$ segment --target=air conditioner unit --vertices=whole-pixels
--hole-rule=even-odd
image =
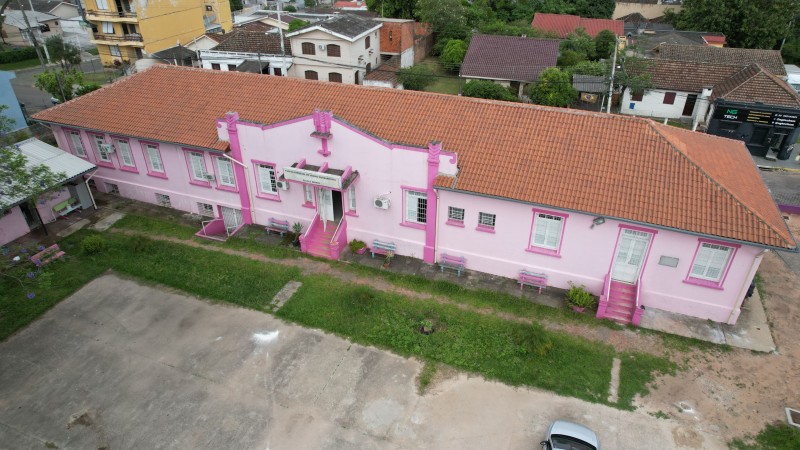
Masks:
[[[277,188],[283,190],[288,190],[289,188],[289,183],[286,181],[277,181]]]
[[[388,198],[382,197],[376,197],[374,200],[374,205],[376,208],[383,209],[389,209],[390,207],[390,201]]]
[[[211,174],[206,174],[205,173],[204,178],[209,181],[214,181],[215,179],[215,175]]]
[[[319,50],[323,51],[326,50],[326,45],[320,44],[318,46]]]
[[[114,153],[115,150],[112,144],[99,144],[99,148],[100,150],[110,154],[113,153]]]

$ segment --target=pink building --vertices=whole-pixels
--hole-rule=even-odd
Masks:
[[[464,261],[465,268],[517,279],[523,271],[548,279],[546,284],[565,289],[571,281],[602,297],[598,315],[636,324],[644,306],[735,324],[744,297],[765,251],[772,249],[796,251],[796,244],[742,142],[695,133],[637,118],[424,93],[166,66],[150,69],[95,92],[37,114],[34,118],[53,127],[62,149],[73,153],[75,141],[92,150],[86,157],[99,166],[95,179],[99,190],[209,216],[204,233],[231,234],[244,224],[285,226],[303,224],[302,250],[336,260],[349,239],[396,248],[396,253],[439,264],[444,254]],[[112,144],[114,153],[100,151],[100,144]]]

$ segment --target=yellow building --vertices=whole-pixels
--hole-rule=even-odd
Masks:
[[[232,27],[232,17],[228,0],[85,0],[86,18],[93,26],[95,30],[92,42],[97,46],[101,60],[104,65],[112,65],[117,61],[133,62],[155,52],[181,44],[185,44],[207,32],[221,31],[228,32]]]

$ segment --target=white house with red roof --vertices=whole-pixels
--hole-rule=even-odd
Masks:
[[[646,307],[727,323],[736,323],[744,298],[766,250],[797,251],[797,245],[742,142],[675,128],[641,118],[437,94],[160,65],[35,115],[34,119],[51,127],[62,149],[98,165],[94,179],[99,190],[209,217],[198,236],[223,239],[247,226],[281,232],[301,223],[301,251],[325,258],[338,259],[351,239],[363,240],[374,254],[394,254],[419,259],[445,272],[479,271],[518,280],[524,290],[582,285],[599,298],[598,316],[636,325]],[[126,108],[113,108],[124,98]]]

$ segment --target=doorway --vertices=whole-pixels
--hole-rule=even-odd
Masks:
[[[622,229],[612,266],[611,276],[612,280],[629,284],[635,284],[638,280],[645,258],[649,245],[651,237],[650,233],[624,228],[626,229]]]
[[[689,94],[687,97],[682,113],[682,116],[692,116],[693,114],[697,98],[697,94]]]
[[[319,216],[321,221],[338,223],[341,219],[343,215],[342,193],[339,191],[335,191],[330,189],[318,188],[317,187],[318,209]]]
[[[26,202],[19,204],[19,206],[27,225],[31,230],[35,228],[41,224],[41,221],[39,217],[38,211],[31,207],[29,203]]]

